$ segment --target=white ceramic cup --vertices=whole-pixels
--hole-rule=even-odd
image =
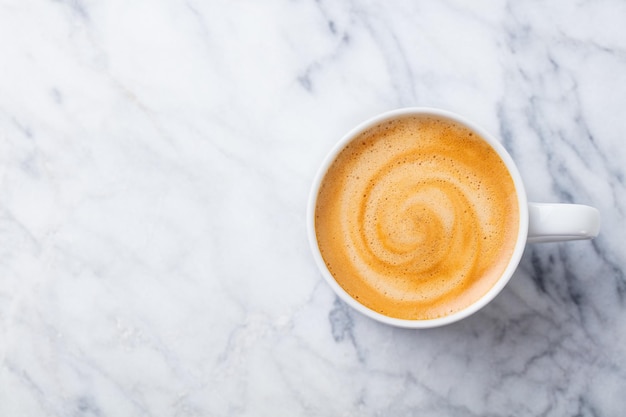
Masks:
[[[436,108],[404,108],[385,113],[364,122],[346,134],[329,153],[319,169],[312,186],[307,209],[307,231],[314,259],[327,282],[344,302],[363,314],[380,322],[399,327],[410,328],[425,328],[436,327],[452,323],[472,315],[493,300],[509,281],[518,265],[527,243],[590,239],[598,235],[600,227],[600,216],[598,210],[590,206],[574,204],[561,204],[529,203],[519,172],[510,155],[495,137],[477,125],[456,114]],[[316,236],[315,223],[315,207],[320,185],[328,169],[337,156],[346,145],[364,131],[385,121],[410,115],[426,115],[454,121],[468,127],[484,139],[499,155],[506,165],[514,182],[519,206],[519,231],[513,253],[507,266],[495,285],[479,299],[467,307],[453,314],[438,318],[423,320],[414,320],[400,319],[383,315],[363,305],[347,293],[337,282],[328,269],[321,255]]]

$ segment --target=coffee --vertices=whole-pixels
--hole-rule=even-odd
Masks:
[[[435,116],[406,116],[380,123],[357,136],[340,152],[324,176],[317,197],[315,211],[315,232],[322,257],[330,273],[344,290],[363,305],[386,316],[403,319],[427,319],[443,317],[464,309],[483,296],[498,280],[509,263],[518,237],[519,211],[515,186],[507,167],[496,152],[478,134],[455,122]]]

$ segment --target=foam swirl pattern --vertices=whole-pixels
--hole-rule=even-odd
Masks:
[[[424,319],[445,316],[466,307],[489,290],[505,268],[512,253],[516,238],[519,218],[513,182],[504,164],[496,152],[474,133],[461,126],[437,119],[409,117],[380,125],[364,133],[341,152],[329,169],[320,188],[316,210],[316,230],[319,246],[327,266],[338,283],[352,296],[370,308],[389,316],[408,319]]]

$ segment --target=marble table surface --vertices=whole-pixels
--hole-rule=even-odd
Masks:
[[[201,1],[0,0],[0,416],[617,416],[626,410],[626,217],[626,146],[626,3],[618,1],[332,2],[327,0]],[[488,306],[470,318],[447,327],[419,331],[394,328],[369,320],[339,301],[316,268],[308,246],[304,216],[311,181],[325,154],[348,129],[377,113],[405,106],[435,106],[463,114],[499,137],[517,161],[531,201],[585,203],[600,209],[603,229],[594,241],[528,245],[518,270],[505,290]]]

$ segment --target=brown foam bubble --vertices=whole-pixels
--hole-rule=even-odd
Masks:
[[[338,283],[353,297],[372,309],[392,317],[411,319],[424,319],[444,316],[463,309],[485,294],[494,284],[508,263],[514,247],[518,230],[519,216],[514,184],[506,167],[494,150],[476,134],[463,127],[445,120],[426,117],[407,117],[390,122],[386,122],[363,133],[341,152],[329,169],[321,185],[316,206],[316,233],[322,257]]]

